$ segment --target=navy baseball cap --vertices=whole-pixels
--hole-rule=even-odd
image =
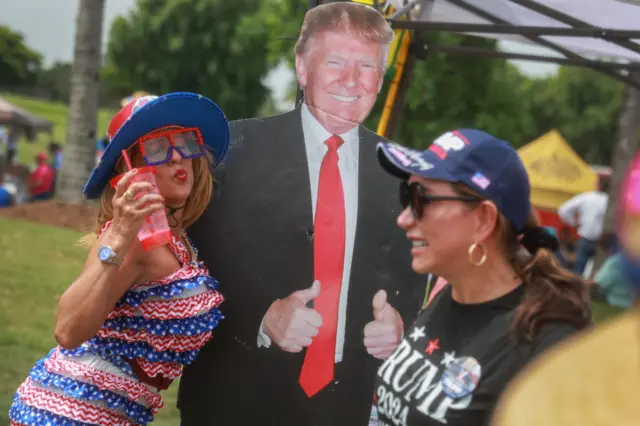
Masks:
[[[482,197],[495,203],[498,209],[515,227],[518,232],[522,232],[531,213],[530,194],[531,190],[527,172],[515,149],[508,143],[480,130],[472,129],[460,129],[447,132],[437,138],[428,149],[421,151],[410,149],[394,143],[378,143],[377,148],[379,161],[384,169],[398,178],[406,180],[413,174],[429,179],[464,184]]]
[[[196,127],[200,130],[206,149],[213,155],[214,167],[225,157],[229,143],[229,124],[222,110],[211,100],[201,95],[185,92],[177,92],[159,96],[147,96],[136,99],[130,102],[115,115],[109,124],[107,133],[109,142],[85,186],[83,193],[87,199],[99,198],[105,188],[121,155],[122,150],[129,148],[141,137],[148,133],[163,127],[172,125],[186,127]]]

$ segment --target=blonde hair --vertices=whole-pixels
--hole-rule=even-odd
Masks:
[[[200,217],[210,202],[213,190],[213,178],[210,169],[214,159],[207,151],[206,155],[193,159],[192,165],[194,174],[194,184],[190,194],[186,201],[183,213],[182,220],[184,230],[192,224]],[[99,201],[99,210],[96,219],[96,227],[93,232],[81,238],[80,244],[84,246],[91,246],[95,241],[101,229],[108,221],[113,219],[113,198],[115,194],[115,189],[109,184],[103,192]],[[119,161],[114,169],[113,177],[126,172],[126,165]],[[138,151],[133,155],[140,155]]]
[[[505,216],[499,213],[496,229],[497,236],[503,254],[511,264],[525,287],[525,295],[515,312],[513,323],[513,330],[517,339],[524,341],[532,341],[545,323],[556,321],[568,323],[579,329],[589,326],[592,321],[589,300],[589,291],[586,281],[560,265],[551,251],[546,248],[538,248],[525,257],[518,254],[523,244],[519,234]],[[462,183],[455,183],[451,186],[458,195],[481,197]],[[524,228],[534,228],[540,226],[536,213],[532,211]]]
[[[393,41],[395,36],[394,32],[389,24],[382,15],[374,8],[363,4],[351,2],[335,2],[314,7],[307,12],[294,49],[294,53],[299,56],[303,56],[308,50],[314,36],[320,33],[331,31],[343,31],[365,40],[384,45],[383,65],[386,65],[390,45]]]

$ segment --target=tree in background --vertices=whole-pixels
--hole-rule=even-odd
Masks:
[[[526,109],[522,112],[533,118],[535,137],[544,133],[552,128],[556,128],[583,159],[589,163],[610,165],[618,127],[617,120],[622,104],[624,84],[590,69],[575,67],[560,67],[557,75],[544,79],[530,79],[525,81],[521,93]]]
[[[560,67],[557,74],[543,78],[534,78],[523,75],[515,65],[508,61],[446,54],[428,52],[425,61],[417,61],[402,113],[394,137],[397,141],[418,147],[424,147],[445,130],[458,127],[477,127],[509,141],[518,149],[555,127],[587,163],[611,165],[617,125],[617,119],[622,102],[623,84],[589,69],[574,67]],[[452,34],[432,34],[426,41],[432,43],[496,49],[498,45],[492,40]],[[369,120],[368,126],[375,129],[384,100],[381,96]]]
[[[453,128],[470,127],[477,127],[520,145],[531,131],[531,119],[525,115],[516,112],[525,107],[519,93],[526,77],[522,76],[515,66],[505,61],[499,61],[476,57],[452,55],[439,52],[428,52],[425,60],[416,61],[403,109],[392,139],[404,144],[419,148],[426,147],[440,134]],[[445,33],[431,34],[423,40],[427,45],[431,43],[490,49],[496,49],[496,41],[488,39]],[[385,100],[385,96],[380,96],[367,124],[372,129],[376,128]],[[387,75],[385,89],[393,76]]]
[[[107,67],[113,67],[105,77],[110,85],[131,91],[142,90],[156,94],[178,91],[189,91],[199,93],[211,98],[221,106],[230,119],[254,116],[268,97],[268,90],[261,81],[269,69],[265,17],[255,12],[260,9],[261,0],[139,0],[128,15],[116,18],[111,29],[108,46]]]
[[[28,47],[25,43],[22,34],[15,32],[6,26],[0,24],[0,85],[4,87],[19,86],[26,86],[34,84],[41,67],[42,59],[42,55]]]
[[[67,104],[69,103],[72,65],[71,63],[57,61],[50,67],[42,70],[38,75],[37,82],[37,86],[47,92],[50,100],[62,102]]]
[[[64,165],[57,180],[56,196],[60,201],[70,204],[81,204],[84,200],[82,190],[91,173],[95,163],[96,147],[96,134],[99,94],[99,84],[101,60],[101,41],[103,17],[105,0],[80,0],[78,8],[74,54],[71,79],[69,117],[66,142],[64,148]]]

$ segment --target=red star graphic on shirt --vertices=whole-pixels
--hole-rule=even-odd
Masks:
[[[434,351],[440,349],[439,344],[439,338],[434,339],[436,340],[430,340],[428,345],[426,349],[425,348],[425,353],[432,355]]]

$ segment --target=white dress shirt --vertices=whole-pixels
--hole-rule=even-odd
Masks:
[[[341,176],[345,201],[346,227],[346,234],[344,264],[341,291],[339,303],[338,324],[335,359],[336,364],[342,360],[344,344],[348,293],[355,238],[358,206],[358,170],[359,136],[358,125],[347,132],[339,135],[344,142],[337,150],[339,156],[338,165]],[[324,142],[332,136],[313,116],[304,102],[301,108],[301,117],[308,165],[313,218],[315,219],[320,169],[322,161],[328,149]],[[264,332],[261,324],[258,337],[258,347],[269,347],[271,343],[270,339]],[[300,283],[300,289],[310,287],[312,283]]]
[[[602,192],[595,191],[580,194],[565,202],[558,210],[558,214],[564,222],[572,226],[577,226],[577,232],[580,237],[593,241],[599,240],[603,230],[604,219],[608,204],[608,195]]]

